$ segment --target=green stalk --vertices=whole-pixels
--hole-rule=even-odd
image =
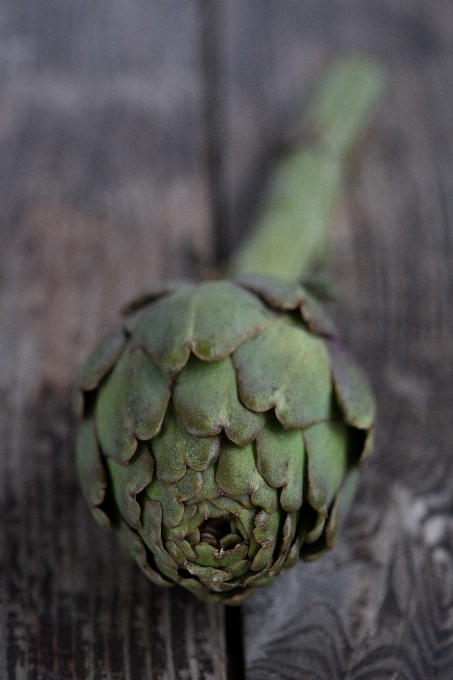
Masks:
[[[300,146],[285,154],[272,170],[256,222],[249,236],[231,259],[228,274],[261,273],[297,280],[308,277],[323,266],[326,260],[329,229],[344,180],[349,160],[361,139],[383,89],[384,76],[379,66],[370,58],[357,55],[337,60],[323,78],[314,93],[311,104],[302,119]]]

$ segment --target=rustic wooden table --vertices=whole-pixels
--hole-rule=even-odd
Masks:
[[[453,678],[453,115],[453,4],[448,0],[259,0],[4,0],[0,7],[0,396],[1,473],[0,678],[7,680],[240,680],[413,680]],[[360,490],[336,550],[316,563],[299,565],[253,597],[242,609],[244,661],[238,639],[239,609],[227,615],[221,607],[199,603],[181,589],[156,589],[120,552],[113,537],[94,525],[78,489],[73,461],[74,421],[70,408],[71,387],[80,364],[96,340],[115,323],[119,306],[158,278],[189,274],[230,252],[250,220],[271,150],[283,139],[290,117],[329,57],[359,49],[377,56],[388,71],[388,91],[340,205],[334,233],[341,298],[333,309],[340,328],[370,374],[380,403],[376,455],[365,471]]]

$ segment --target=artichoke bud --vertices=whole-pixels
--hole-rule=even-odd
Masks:
[[[199,596],[230,604],[240,604],[255,588],[269,582],[301,557],[310,561],[334,545],[340,517],[353,495],[360,464],[370,451],[374,420],[374,401],[365,376],[338,338],[335,327],[316,298],[299,284],[261,275],[247,275],[232,281],[219,281],[196,284],[181,282],[154,290],[128,307],[122,327],[100,342],[82,369],[78,385],[81,422],[76,449],[77,465],[82,490],[97,522],[115,529],[122,545],[152,581],[160,585],[179,584]]]

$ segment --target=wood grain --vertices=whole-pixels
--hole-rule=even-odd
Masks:
[[[1,293],[0,308],[1,477],[0,678],[4,679],[76,680],[223,679],[226,675],[223,609],[201,603],[179,589],[162,590],[151,585],[133,563],[121,555],[116,539],[93,524],[77,485],[73,457],[75,423],[70,408],[72,386],[79,367],[98,338],[117,321],[119,307],[158,278],[192,274],[194,260],[209,257],[211,239],[206,174],[197,7],[196,2],[136,2],[64,3],[49,1],[1,4],[3,91],[0,118],[1,231],[0,236]]]
[[[0,677],[9,680],[199,680],[223,680],[226,676],[224,610],[197,602],[185,591],[155,589],[121,553],[112,537],[94,525],[78,490],[73,461],[74,424],[69,397],[76,372],[93,343],[115,322],[119,306],[158,278],[193,273],[197,265],[211,262],[214,248],[225,258],[250,222],[271,155],[290,130],[292,118],[322,66],[335,54],[358,49],[373,53],[388,67],[388,94],[346,192],[334,233],[341,298],[333,310],[344,335],[371,375],[380,406],[376,455],[365,471],[360,490],[336,549],[318,563],[299,565],[253,597],[243,610],[247,680],[416,680],[453,678],[453,483],[451,449],[453,437],[452,195],[453,13],[449,0],[383,0],[379,3],[356,0],[232,0],[205,2],[170,0],[72,0],[6,0],[0,6],[0,286],[0,505]],[[215,92],[206,92],[208,60],[203,51],[201,6],[210,4],[216,23]],[[211,202],[218,233],[211,227]]]
[[[379,423],[376,453],[365,473],[354,505],[335,551],[314,564],[300,564],[268,588],[258,592],[244,607],[246,675],[250,680],[416,679],[453,677],[453,564],[452,521],[453,495],[451,452],[453,422],[451,413],[453,352],[452,287],[452,186],[453,146],[451,140],[452,79],[451,54],[453,23],[449,3],[436,2],[429,8],[416,2],[378,3],[351,2],[332,2],[335,25],[332,50],[351,50],[365,47],[378,55],[388,67],[388,93],[338,215],[336,228],[337,276],[342,293],[334,309],[339,326],[371,376],[378,398]],[[301,22],[303,11],[293,6],[293,23]]]

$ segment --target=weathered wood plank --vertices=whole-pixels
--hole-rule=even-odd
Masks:
[[[337,277],[343,294],[334,309],[340,327],[371,376],[378,397],[379,423],[376,455],[365,472],[358,496],[335,550],[314,564],[300,564],[244,604],[246,675],[250,680],[404,678],[453,677],[453,549],[450,518],[453,501],[451,452],[452,420],[453,324],[451,306],[453,279],[451,226],[453,215],[451,198],[453,155],[450,112],[453,108],[451,59],[453,30],[451,6],[446,1],[423,5],[414,0],[374,3],[344,0],[328,3],[285,3],[284,7],[268,2],[265,27],[254,3],[231,1],[229,8],[231,114],[228,139],[232,220],[245,221],[247,191],[242,192],[243,178],[260,170],[261,156],[282,134],[270,123],[295,100],[298,87],[303,92],[307,82],[304,71],[291,71],[289,54],[313,55],[320,64],[328,55],[361,48],[376,54],[389,68],[388,94],[338,217],[336,231]],[[253,77],[250,54],[263,56],[267,69],[257,82]],[[288,99],[273,100],[283,90],[289,93]],[[244,48],[238,29],[250,38]]]
[[[72,680],[220,679],[226,676],[223,610],[198,602],[180,589],[155,588],[120,551],[115,539],[94,525],[78,490],[73,460],[74,422],[70,409],[71,388],[78,368],[98,337],[116,321],[119,306],[158,278],[191,273],[194,258],[207,258],[210,251],[210,226],[206,176],[197,2],[68,2],[4,2],[0,10],[2,89],[0,113],[0,261],[1,271],[0,326],[1,459],[0,678],[9,679]]]
[[[207,258],[210,248],[198,22],[195,2],[74,2],[7,0],[0,9],[2,84],[4,93],[0,113],[0,213],[1,219],[0,376],[2,441],[0,615],[0,675],[6,678],[223,678],[225,669],[222,610],[197,603],[187,594],[153,588],[119,552],[116,543],[93,525],[77,490],[72,459],[73,423],[69,408],[70,384],[89,347],[113,323],[119,305],[156,278],[190,272],[194,257]],[[381,421],[377,455],[364,476],[362,489],[336,551],[317,564],[301,565],[253,598],[245,610],[247,674],[251,678],[405,678],[452,676],[452,585],[450,423],[452,347],[451,290],[451,55],[453,16],[447,0],[437,0],[428,7],[413,0],[362,4],[358,0],[262,2],[231,0],[220,5],[223,36],[219,47],[223,79],[217,94],[225,107],[216,120],[217,150],[225,150],[219,173],[224,224],[231,230],[222,246],[226,253],[239,237],[255,205],[265,166],[297,99],[302,99],[315,71],[329,54],[358,47],[376,53],[390,66],[390,92],[364,159],[353,179],[337,230],[338,276],[344,292],[336,310],[339,325],[371,374],[379,396]]]

